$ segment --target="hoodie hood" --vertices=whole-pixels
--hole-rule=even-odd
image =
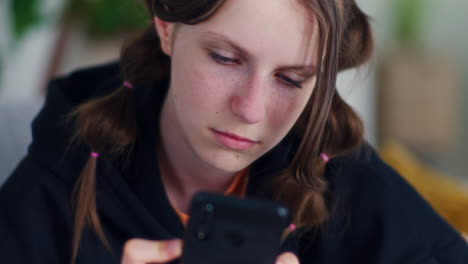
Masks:
[[[67,115],[80,104],[91,99],[110,92],[114,89],[118,88],[121,81],[118,64],[114,63],[86,69],[74,72],[68,76],[52,80],[49,84],[45,101],[43,107],[32,123],[32,142],[29,147],[28,153],[45,166],[53,169],[61,177],[68,182],[75,181],[84,165],[88,157],[89,149],[83,146],[74,145],[70,145],[74,129],[73,123],[66,119]]]

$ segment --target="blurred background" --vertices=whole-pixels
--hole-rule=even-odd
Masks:
[[[374,58],[367,66],[342,73],[339,77],[338,88],[343,97],[356,109],[365,122],[367,140],[378,149],[384,159],[410,181],[439,212],[460,230],[468,233],[468,169],[465,165],[468,161],[468,68],[468,36],[465,26],[468,1],[458,0],[356,0],[362,9],[371,17],[376,39],[376,52]],[[136,33],[149,22],[141,0],[1,0],[0,5],[0,185],[24,155],[30,140],[30,122],[42,105],[47,81],[81,67],[112,61],[118,58],[120,47],[124,40]]]

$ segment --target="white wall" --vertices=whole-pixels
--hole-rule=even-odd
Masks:
[[[2,54],[4,54],[3,61],[2,78],[0,78],[0,102],[22,101],[37,97],[45,75],[55,39],[57,34],[59,13],[63,10],[65,1],[61,0],[42,0],[40,13],[46,18],[39,25],[27,32],[25,36],[18,41],[12,40],[10,32],[10,19],[9,8],[11,1],[2,1],[0,4],[0,49]]]
[[[10,36],[10,27],[8,9],[9,3],[5,1],[0,1],[0,92],[1,94],[2,84],[3,70],[5,66],[4,59],[4,57],[7,53],[7,47],[9,46]]]
[[[45,75],[56,36],[58,27],[57,22],[58,15],[63,7],[63,0],[42,0],[41,12],[46,18],[41,24],[31,30],[19,41],[14,41],[11,36],[10,19],[9,15],[10,1],[0,0],[0,59],[3,67],[0,71],[0,186],[25,154],[28,145],[31,139],[30,124],[42,104],[43,99],[38,92],[43,84]]]

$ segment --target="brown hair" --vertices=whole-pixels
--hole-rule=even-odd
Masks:
[[[336,79],[338,71],[358,66],[368,60],[371,55],[373,47],[373,40],[367,16],[361,11],[353,0],[299,0],[302,4],[314,14],[318,23],[320,40],[319,51],[324,59],[319,65],[319,72],[315,89],[306,107],[293,128],[302,138],[289,168],[275,178],[275,199],[288,205],[291,210],[293,220],[296,225],[317,225],[323,223],[328,217],[328,210],[324,198],[328,182],[323,178],[325,163],[319,153],[326,153],[330,158],[347,152],[363,142],[363,126],[361,121],[351,108],[344,102],[336,91]],[[137,129],[133,97],[128,88],[121,87],[111,94],[82,104],[70,114],[76,125],[76,133],[74,138],[85,143],[94,151],[113,157],[128,155],[135,141]],[[162,52],[154,24],[152,22],[141,35],[122,48],[120,64],[123,78],[136,84],[144,80],[160,80],[169,77],[170,59]],[[82,231],[88,225],[95,231],[106,247],[111,250],[97,216],[95,181],[96,158],[90,157],[75,186],[72,198],[74,213],[72,264],[77,256]],[[152,18],[156,16],[166,21],[187,24],[195,24],[209,19],[223,4],[226,0],[189,1],[181,0],[144,0]]]

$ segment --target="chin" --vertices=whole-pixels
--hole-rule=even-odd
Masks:
[[[228,151],[215,151],[217,152],[207,153],[205,160],[211,166],[221,171],[226,172],[237,172],[244,169],[251,163],[249,159],[248,161],[244,155],[245,154]]]

